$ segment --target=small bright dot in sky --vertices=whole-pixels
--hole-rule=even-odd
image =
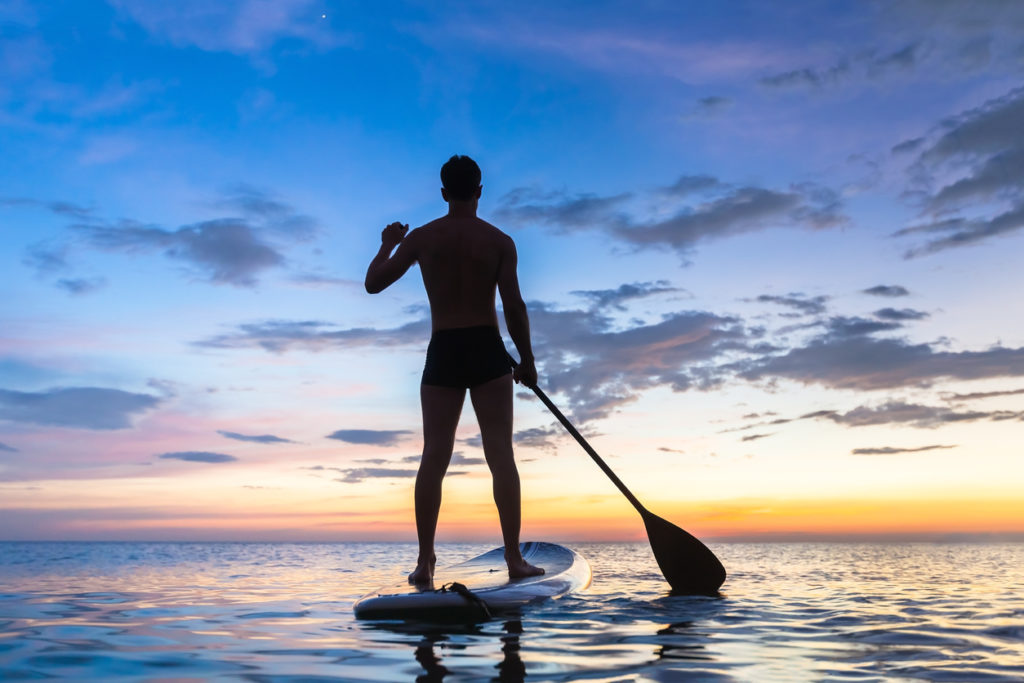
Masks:
[[[322,14],[322,18],[326,18],[326,14]]]

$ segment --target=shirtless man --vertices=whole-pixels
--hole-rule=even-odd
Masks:
[[[520,483],[512,448],[512,381],[535,387],[537,376],[531,346],[527,310],[518,285],[516,249],[512,239],[476,215],[482,188],[480,167],[468,156],[454,156],[441,168],[442,196],[449,206],[448,214],[408,233],[408,224],[392,223],[382,230],[381,248],[369,265],[364,285],[369,293],[378,293],[403,276],[412,264],[418,261],[430,305],[432,328],[420,390],[422,411],[424,446],[415,486],[415,512],[419,549],[417,566],[409,576],[410,583],[427,584],[432,580],[435,566],[434,540],[441,499],[441,483],[452,456],[455,435],[467,388],[480,426],[485,457],[492,476],[493,495],[498,511],[510,578],[540,575],[545,571],[524,561],[519,546],[521,516]],[[496,289],[501,296],[507,329],[520,354],[520,365],[512,373],[498,328],[495,300]]]

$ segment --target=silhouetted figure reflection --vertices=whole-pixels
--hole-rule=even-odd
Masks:
[[[434,683],[440,681],[449,673],[448,669],[441,664],[441,659],[435,654],[434,645],[437,641],[445,640],[445,636],[425,636],[423,641],[418,645],[415,651],[415,658],[426,672],[415,678],[417,683]]]
[[[498,511],[509,575],[514,578],[543,574],[543,570],[524,561],[519,546],[521,515],[520,484],[512,447],[512,381],[535,387],[537,381],[526,305],[521,295],[517,275],[517,252],[512,238],[476,216],[482,189],[480,168],[468,156],[454,156],[441,168],[442,196],[449,206],[447,214],[408,233],[408,225],[396,221],[383,228],[380,249],[368,267],[364,285],[369,293],[379,293],[403,276],[413,264],[418,262],[430,305],[432,334],[420,387],[424,446],[415,486],[415,511],[419,548],[416,569],[408,576],[411,584],[426,584],[433,578],[435,563],[434,540],[441,499],[442,481],[451,459],[457,427],[467,388],[480,427],[485,457],[493,479],[493,495]],[[512,372],[498,327],[495,299],[496,291],[501,296],[506,325],[521,358],[519,366]]]
[[[504,622],[503,628],[507,635],[501,637],[504,659],[495,666],[500,672],[493,680],[503,683],[515,683],[522,682],[526,676],[525,665],[520,656],[520,636],[523,632],[522,622],[518,620]]]
[[[495,634],[483,631],[480,624],[452,625],[442,626],[411,622],[380,622],[369,627],[403,635],[418,635],[421,639],[415,644],[414,658],[425,671],[414,679],[419,683],[435,683],[443,680],[449,673],[459,673],[457,664],[451,669],[445,665],[436,645],[454,650],[466,649],[467,644],[453,642],[453,636],[468,636],[486,644],[496,638]],[[520,656],[520,638],[523,632],[522,622],[516,618],[505,621],[502,625],[503,635],[496,637],[500,640],[502,659],[493,666],[499,672],[490,680],[502,683],[522,683],[526,676],[525,665]],[[487,622],[493,627],[497,622]]]
[[[675,623],[657,631],[658,636],[682,636],[682,638],[671,640],[693,641],[695,642],[664,642],[655,652],[659,659],[704,660],[711,660],[715,659],[707,652],[706,646],[701,642],[701,635],[705,638],[710,636],[693,630],[695,624],[692,620]],[[661,639],[665,641],[669,639]]]

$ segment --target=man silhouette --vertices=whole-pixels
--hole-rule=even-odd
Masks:
[[[520,292],[517,274],[517,255],[513,239],[475,215],[482,189],[480,168],[470,157],[457,155],[450,158],[441,168],[442,196],[449,206],[448,214],[408,233],[408,225],[394,221],[382,230],[380,250],[369,265],[364,285],[369,293],[379,293],[403,276],[414,262],[419,264],[430,306],[432,331],[420,388],[424,446],[415,486],[415,509],[419,554],[415,570],[409,576],[410,583],[423,584],[432,581],[435,563],[434,540],[441,498],[442,481],[451,458],[455,435],[467,388],[480,427],[485,457],[493,478],[493,494],[499,517],[510,578],[539,575],[545,571],[526,562],[518,549],[521,518],[520,483],[512,448],[512,381],[535,387],[537,377],[531,345],[527,309]],[[498,329],[495,292],[501,296],[507,329],[520,355],[520,364],[513,373]]]

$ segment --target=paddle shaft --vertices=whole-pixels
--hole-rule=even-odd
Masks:
[[[663,575],[675,591],[686,594],[716,595],[726,576],[726,571],[714,553],[698,539],[680,528],[647,511],[644,507],[540,388],[532,385],[531,389],[637,510],[643,519],[654,556]],[[508,358],[513,369],[519,365],[509,353]]]
[[[611,480],[641,515],[649,514],[647,510],[610,468],[572,424],[553,403],[543,391],[537,386],[532,386],[531,389],[550,411]],[[514,369],[518,364],[510,354],[509,359]]]

